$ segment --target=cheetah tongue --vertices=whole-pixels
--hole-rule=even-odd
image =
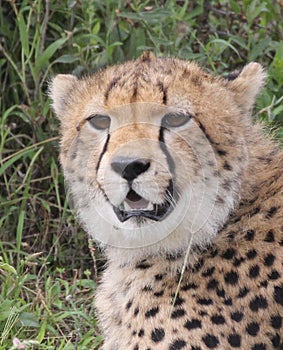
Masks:
[[[153,209],[153,205],[150,202],[143,198],[134,191],[132,190],[130,190],[124,202],[125,211],[140,210],[151,210]]]

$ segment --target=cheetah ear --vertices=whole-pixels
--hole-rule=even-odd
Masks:
[[[251,63],[247,64],[243,69],[238,75],[232,74],[228,79],[227,85],[230,90],[234,93],[236,101],[242,109],[244,113],[250,112],[255,102],[257,96],[260,91],[265,83],[266,75],[261,65],[252,61]]]
[[[52,106],[58,118],[62,117],[66,108],[68,104],[68,98],[70,93],[75,87],[78,79],[73,75],[67,74],[59,74],[52,80],[49,86],[49,96],[52,100],[53,101]]]

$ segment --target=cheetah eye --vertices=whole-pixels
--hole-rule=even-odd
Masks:
[[[169,113],[165,115],[162,120],[162,125],[166,127],[179,127],[185,124],[190,120],[192,116],[189,114],[173,113]]]
[[[111,121],[110,116],[97,114],[98,115],[91,115],[91,116],[87,118],[87,120],[91,126],[99,130],[104,130],[109,128],[110,126]]]

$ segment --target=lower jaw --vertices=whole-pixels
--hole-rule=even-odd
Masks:
[[[123,211],[118,208],[113,206],[113,209],[119,221],[124,222],[130,219],[130,218],[145,219],[149,219],[155,221],[161,221],[163,220],[172,212],[173,208],[169,203],[170,202],[167,202],[163,205],[154,205],[154,209],[150,211],[142,210]]]

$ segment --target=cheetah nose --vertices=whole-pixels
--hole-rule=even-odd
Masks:
[[[113,160],[111,164],[112,169],[117,173],[120,175],[129,182],[133,181],[136,178],[141,174],[147,171],[150,166],[150,160],[148,159],[140,159],[118,156],[113,159]]]

